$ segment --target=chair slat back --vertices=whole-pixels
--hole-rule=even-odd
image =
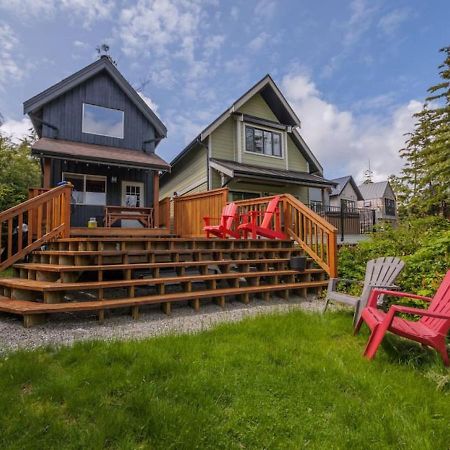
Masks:
[[[450,269],[444,278],[433,299],[427,311],[441,314],[450,315]],[[423,316],[421,322],[429,328],[441,334],[446,334],[450,328],[450,319],[438,319]]]
[[[228,230],[231,229],[235,216],[236,216],[237,206],[234,202],[232,202],[225,206],[222,211],[221,222],[220,221],[221,226]]]
[[[404,266],[404,262],[400,259],[396,257],[383,257],[368,261],[367,265],[364,284],[364,288],[371,286],[379,286],[386,287],[392,285]]]
[[[400,259],[396,257],[383,257],[372,260],[369,260],[366,267],[366,271],[363,289],[361,294],[359,303],[355,312],[354,320],[354,324],[357,323],[363,310],[366,306],[372,289],[373,287],[380,286],[385,288],[392,285],[404,266],[404,262]],[[379,297],[379,302],[382,304],[384,295]]]
[[[276,196],[269,202],[265,212],[261,226],[263,228],[269,228],[271,219],[276,211],[280,198],[280,196]]]

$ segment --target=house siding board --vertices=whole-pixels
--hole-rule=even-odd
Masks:
[[[155,130],[153,126],[107,73],[103,71],[43,106],[43,120],[58,128],[58,138],[72,141],[123,148],[134,149],[141,152],[144,141],[155,138]],[[124,139],[115,138],[91,134],[82,133],[82,103],[87,103],[124,111]],[[42,137],[54,138],[54,131],[43,125]],[[154,144],[146,148],[153,150]]]
[[[173,167],[172,172],[161,179],[160,194],[160,198],[162,198],[173,195],[173,192],[184,193],[187,188],[190,191],[200,185],[205,183],[207,175],[207,156],[206,149],[202,146],[198,146],[194,148],[182,159]]]
[[[62,181],[62,176],[63,172],[87,174],[107,177],[107,197],[106,201],[107,205],[120,205],[122,194],[122,181],[144,182],[144,207],[151,207],[153,204],[153,171],[134,169],[125,169],[113,166],[86,164],[69,161],[65,162],[62,160],[54,159],[52,162],[52,173],[51,180],[52,186],[56,186],[58,182]],[[99,226],[103,224],[104,210],[104,206],[100,205],[72,205],[71,210],[72,214],[71,225],[77,227],[85,227],[90,217],[96,217]],[[111,180],[112,175],[117,177],[117,182],[112,184]]]
[[[257,117],[266,119],[280,123],[278,119],[265,101],[260,94],[256,94],[243,105],[240,107],[238,111],[247,114]]]
[[[236,122],[234,118],[230,117],[222,124],[211,134],[212,150],[212,157],[215,158],[230,160],[235,160]]]
[[[297,146],[289,135],[287,136],[288,152],[288,169],[290,170],[302,172],[308,172],[308,164],[306,160],[300,152]]]
[[[357,204],[358,198],[356,193],[351,184],[352,183],[347,183],[343,190],[341,191],[340,195],[336,196],[332,196],[330,199],[330,206],[341,206],[341,200],[349,200],[354,201],[356,205]]]
[[[242,163],[248,164],[271,168],[280,169],[286,169],[286,163],[284,158],[278,158],[266,156],[258,154],[254,154],[249,152],[243,152]],[[284,151],[283,154],[284,157]]]

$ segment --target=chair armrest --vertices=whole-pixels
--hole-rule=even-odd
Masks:
[[[432,298],[427,297],[408,293],[401,292],[382,289],[375,288],[372,291],[367,304],[368,307],[377,307],[377,299],[379,295],[388,295],[396,297],[400,297],[423,300],[430,302],[432,301]]]
[[[398,305],[394,305],[389,309],[392,310],[394,315],[397,312],[401,313],[417,315],[440,319],[450,319],[450,315],[448,315],[440,313],[430,312],[426,310],[418,308],[409,307]]]

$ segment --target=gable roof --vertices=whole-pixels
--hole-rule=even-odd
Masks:
[[[388,181],[381,181],[383,182],[378,182],[364,183],[359,186],[359,189],[362,195],[365,200],[383,198],[389,183]]]
[[[34,114],[39,110],[47,103],[62,95],[102,71],[106,71],[128,97],[154,127],[158,137],[166,137],[167,133],[167,129],[163,123],[135,90],[122,75],[119,71],[107,56],[103,56],[96,61],[31,98],[25,101],[23,105],[25,114]]]
[[[339,196],[342,192],[347,184],[350,183],[357,197],[357,200],[364,200],[360,190],[356,184],[352,176],[350,175],[330,180],[338,184],[331,190],[330,196]]]
[[[267,74],[240,97],[228,108],[212,122],[172,160],[171,165],[173,165],[178,161],[198,143],[204,141],[207,137],[233,114],[239,113],[238,109],[242,107],[245,103],[255,95],[259,93],[270,107],[277,118],[281,123],[291,128],[290,134],[296,144],[300,147],[304,157],[306,158],[313,172],[323,173],[322,167],[296,128],[301,126],[300,120],[270,75]]]

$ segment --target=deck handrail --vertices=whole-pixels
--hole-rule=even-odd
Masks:
[[[279,214],[281,217],[281,229],[286,235],[292,239],[321,267],[327,272],[330,277],[336,277],[337,273],[337,229],[327,221],[290,194],[280,194],[280,201]],[[265,197],[238,201],[234,202],[238,205],[240,214],[248,212],[250,210],[258,210],[263,211],[265,207],[275,196]]]
[[[72,185],[66,184],[49,190],[25,201],[0,213],[0,248],[3,248],[0,271],[5,269],[37,248],[49,241],[59,237],[68,237],[70,233],[70,209]],[[27,225],[27,231],[23,232],[23,225]],[[13,232],[17,229],[17,235]]]

